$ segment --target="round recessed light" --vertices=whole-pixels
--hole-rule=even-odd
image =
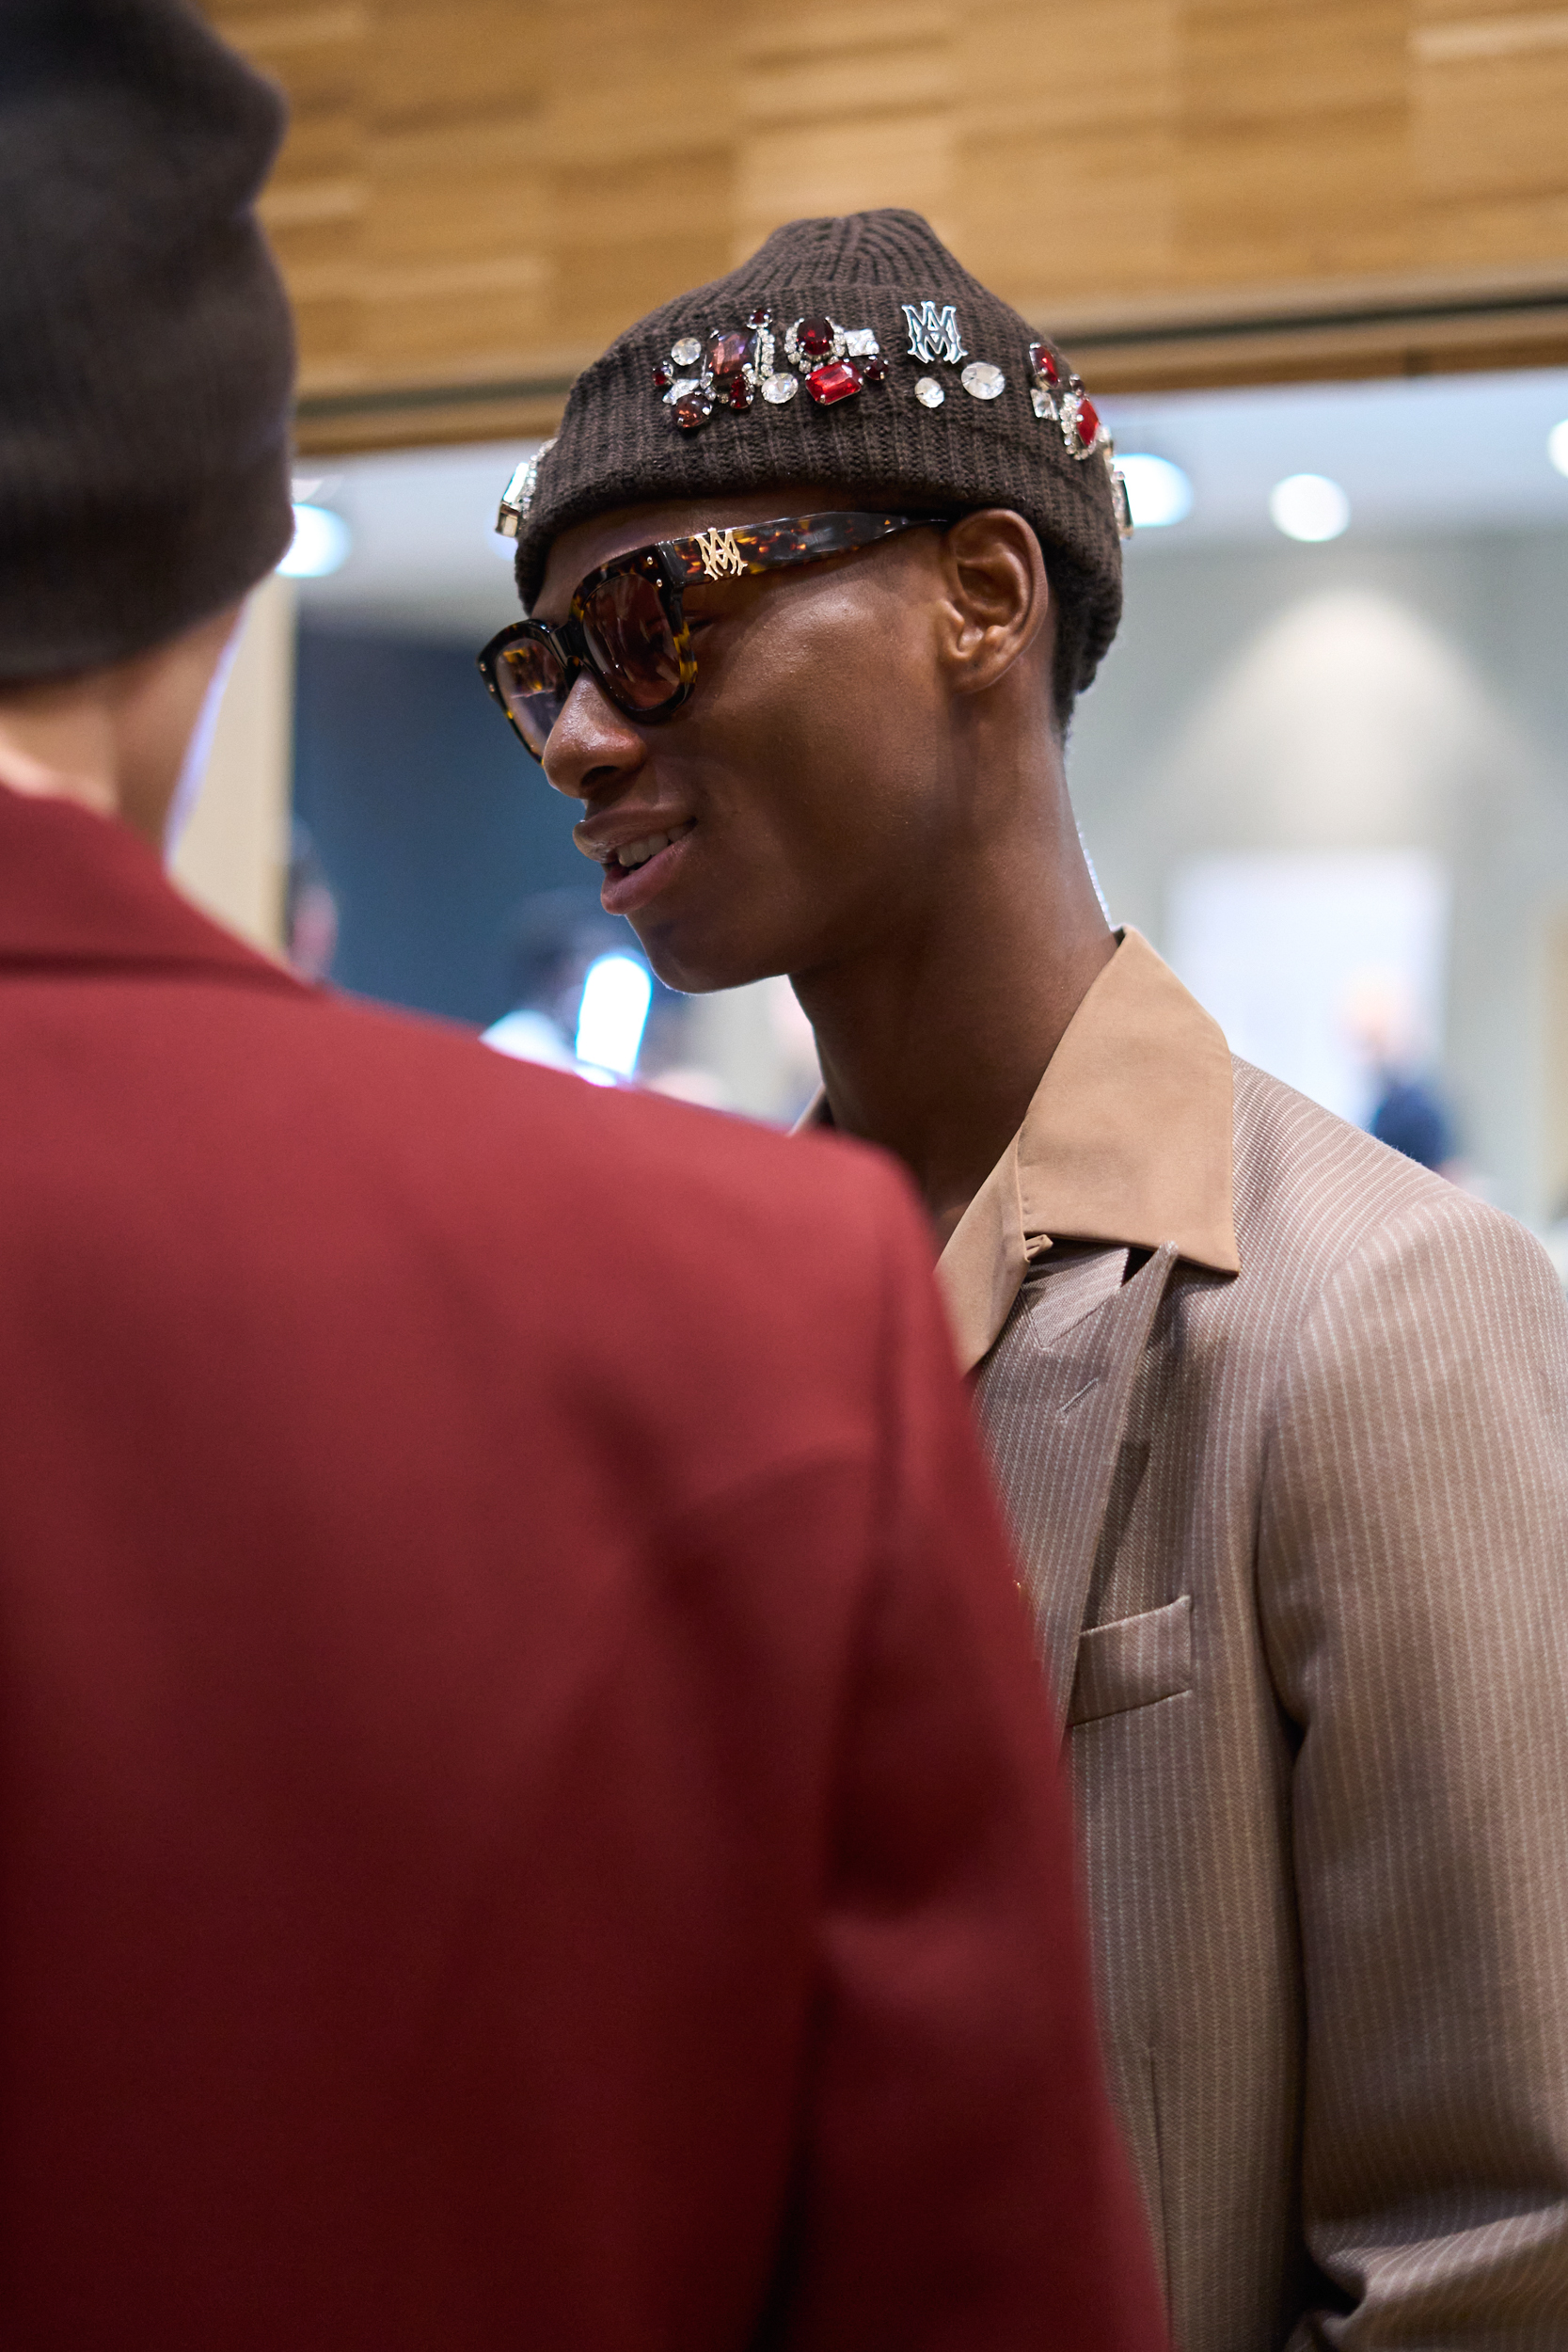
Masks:
[[[1276,484],[1269,497],[1269,513],[1275,526],[1285,535],[1297,541],[1311,543],[1335,539],[1346,530],[1351,516],[1350,501],[1340,485],[1329,478],[1316,473],[1299,473],[1288,477]]]
[[[1547,454],[1552,465],[1561,475],[1568,476],[1568,418],[1555,425],[1547,437]]]
[[[293,504],[294,536],[277,569],[285,577],[306,579],[322,578],[336,572],[347,558],[352,545],[352,535],[345,520],[330,509],[308,503]]]
[[[1118,453],[1116,462],[1126,485],[1132,521],[1136,529],[1156,529],[1173,526],[1185,518],[1194,505],[1191,482],[1180,467],[1164,457],[1145,453],[1133,453],[1123,455]]]

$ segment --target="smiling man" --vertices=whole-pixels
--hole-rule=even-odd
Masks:
[[[507,494],[527,620],[487,647],[482,666],[550,784],[584,804],[577,837],[668,983],[705,991],[787,972],[816,1030],[826,1089],[816,1117],[896,1152],[922,1187],[940,1251],[939,1277],[1010,1508],[1072,1758],[1110,2060],[1185,2350],[1561,2344],[1568,2329],[1568,1328],[1549,1267],[1524,1232],[1243,1063],[1142,939],[1108,926],[1079,843],[1064,774],[1067,723],[1119,619],[1118,488],[1096,410],[1059,352],[963,271],[916,215],[886,213],[792,224],[739,270],[631,327],[576,385],[557,440]]]

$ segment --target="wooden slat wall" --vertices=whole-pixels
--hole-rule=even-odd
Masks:
[[[213,19],[289,89],[294,124],[265,209],[301,314],[301,445],[319,450],[546,428],[575,371],[641,310],[738,262],[782,219],[883,202],[921,208],[969,266],[1065,341],[1094,383],[1112,389],[1560,360],[1568,356],[1568,9],[1487,0],[211,0]]]

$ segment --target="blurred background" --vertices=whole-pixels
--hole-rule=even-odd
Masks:
[[[815,1083],[810,1039],[785,983],[688,1001],[651,984],[628,929],[607,919],[557,803],[487,702],[472,655],[517,609],[495,507],[511,468],[551,429],[573,374],[637,314],[741,260],[784,219],[889,202],[920,208],[964,262],[1064,344],[1113,425],[1136,518],[1122,635],[1078,716],[1069,757],[1081,825],[1113,918],[1144,930],[1248,1057],[1523,1217],[1568,1252],[1568,10],[1464,0],[1005,0],[761,8],[750,0],[612,0],[548,10],[535,0],[223,0],[213,20],[290,92],[294,125],[264,209],[301,320],[296,545],[253,605],[224,708],[209,789],[180,859],[188,888],[250,937],[350,989],[496,1031],[497,1043],[777,1120],[794,1116]]]

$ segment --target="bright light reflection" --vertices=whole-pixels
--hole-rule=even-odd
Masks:
[[[1136,529],[1164,528],[1182,521],[1193,508],[1193,493],[1190,480],[1180,468],[1169,460],[1150,453],[1136,453],[1117,456],[1117,463],[1126,485],[1133,524]]]
[[[1335,539],[1348,527],[1351,512],[1349,499],[1339,485],[1325,476],[1305,472],[1285,478],[1275,485],[1269,497],[1269,516],[1283,534],[1296,541],[1313,543]]]
[[[277,566],[279,573],[288,578],[323,578],[336,572],[347,558],[352,545],[352,535],[345,520],[330,509],[308,503],[293,504],[294,535],[289,549]]]
[[[1562,475],[1568,476],[1568,418],[1554,426],[1547,438],[1547,453],[1553,467]]]
[[[600,956],[590,967],[584,984],[575,1045],[578,1061],[627,1078],[635,1070],[651,999],[652,982],[645,965],[623,952]]]

